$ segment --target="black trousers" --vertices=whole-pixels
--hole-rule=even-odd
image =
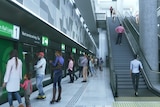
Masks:
[[[117,40],[116,39],[116,44],[121,44],[122,40],[122,33],[118,33]]]
[[[132,79],[133,87],[136,93],[137,92],[138,92],[139,79],[140,75],[139,73],[132,73]]]
[[[74,71],[73,71],[69,69],[68,71],[69,73],[70,78],[70,82],[74,82]]]

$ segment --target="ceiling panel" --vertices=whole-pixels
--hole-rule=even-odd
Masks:
[[[98,30],[97,31],[96,20],[94,13],[95,14],[92,9],[91,0],[75,0],[75,3],[77,7],[80,11],[81,14],[85,21],[85,22],[87,25],[91,33],[97,34]]]

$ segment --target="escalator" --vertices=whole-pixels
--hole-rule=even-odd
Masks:
[[[107,24],[109,35],[108,35],[110,39],[110,46],[113,65],[115,76],[116,79],[110,81],[114,81],[118,82],[116,84],[117,91],[116,92],[116,100],[120,100],[127,99],[130,97],[135,97],[133,88],[132,81],[131,79],[129,65],[130,67],[130,61],[133,60],[133,55],[134,53],[127,39],[125,34],[123,34],[122,41],[122,45],[116,45],[116,41],[117,33],[116,34],[115,29],[120,23],[118,19],[117,18],[115,22],[112,21],[112,18],[108,17],[107,20]],[[143,77],[144,76],[140,75],[139,86],[139,98],[142,97],[154,97],[159,98],[149,90],[147,86],[146,82]]]
[[[132,34],[134,34],[134,38],[138,41],[139,41],[139,25],[137,24],[136,23],[132,16],[128,17],[125,17],[124,20],[126,24],[129,29],[133,29],[135,30],[131,30]],[[158,32],[158,43],[160,43],[160,34]],[[159,70],[160,68],[160,56],[159,58]],[[160,55],[160,44],[159,45],[159,57]]]

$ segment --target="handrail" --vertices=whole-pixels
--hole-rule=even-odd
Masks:
[[[117,82],[117,76],[114,69],[112,56],[111,43],[110,39],[111,41],[110,36],[110,31],[108,25],[109,27],[107,18],[106,16],[106,21],[107,29],[108,33],[107,34],[108,36],[107,37],[108,43],[107,41],[108,45],[108,52],[109,50],[108,54],[109,52],[108,59],[109,57],[109,62],[110,76],[110,83],[112,90],[114,96],[117,97],[118,95]]]
[[[132,34],[128,34],[127,38],[129,41],[130,45],[132,48],[134,53],[138,53],[140,56],[142,60],[143,64],[145,67],[144,66],[145,71],[143,69],[142,72],[144,77],[147,85],[149,89],[157,95],[160,96],[160,91],[154,87],[153,86],[151,82],[152,81],[150,81],[148,76],[150,75],[149,73],[154,73],[155,75],[155,72],[159,74],[159,72],[152,70],[148,62],[144,56],[143,51],[142,53],[141,49],[138,44],[139,41],[138,41],[134,38]],[[123,21],[124,26],[129,29],[125,21]],[[144,72],[146,71],[148,71],[148,72]],[[148,73],[148,75],[146,74]]]
[[[138,39],[136,39],[136,41],[139,45],[139,39],[140,34],[139,33],[134,27],[130,20],[127,18],[125,19],[130,23],[132,28],[130,29],[132,29],[137,33],[134,33],[134,38],[136,36]],[[145,56],[144,58],[148,65],[151,70],[151,72],[153,72],[160,73],[160,72],[158,72],[152,69]],[[144,55],[141,49],[140,48],[141,47],[137,47],[139,48],[139,52],[141,52],[142,56],[144,56]],[[132,33],[133,33],[133,32],[132,31]]]
[[[139,33],[134,26],[130,20],[131,19],[129,19],[125,17],[124,19],[127,19],[125,20],[129,22],[131,26],[129,27],[133,27],[129,29],[134,29],[134,33],[135,31],[133,38],[134,36],[136,40],[136,41],[139,45],[139,38],[140,34]],[[145,58],[145,60],[150,68],[151,69],[151,73],[152,72],[160,73],[160,72],[158,72],[152,69],[146,58],[147,57],[143,57]],[[139,50],[142,54],[144,56],[144,55],[139,46],[138,45],[139,49],[138,52]],[[122,16],[121,13],[120,15]],[[129,13],[128,14],[129,16]],[[130,16],[131,18],[131,15]],[[133,33],[133,32],[132,31],[132,33]],[[135,36],[136,36],[137,37],[135,37]]]

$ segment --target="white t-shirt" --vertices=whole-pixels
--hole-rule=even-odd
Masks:
[[[143,68],[142,64],[139,60],[135,59],[131,61],[130,64],[130,69],[132,72],[133,73],[139,73],[140,72],[139,69],[139,65],[141,69]]]
[[[46,59],[45,58],[41,58],[34,67],[35,71],[36,69],[36,74],[38,74],[45,75],[46,63]]]

